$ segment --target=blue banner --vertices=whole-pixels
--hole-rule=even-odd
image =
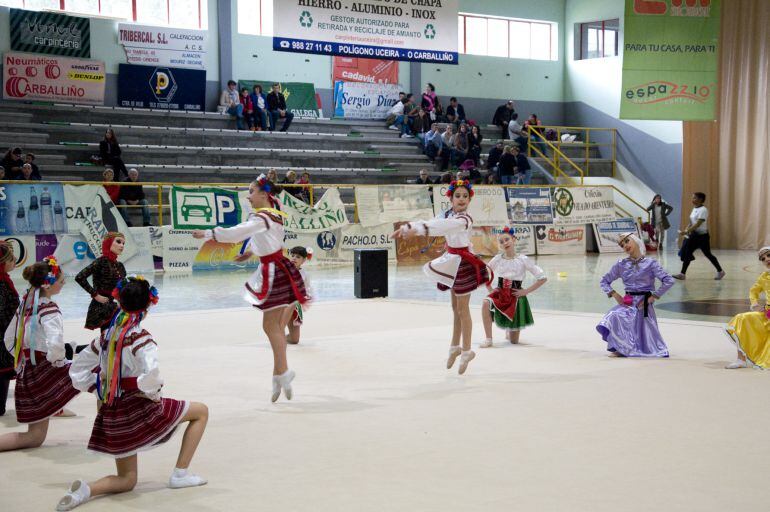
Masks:
[[[553,211],[551,199],[551,193],[549,188],[532,188],[528,187],[524,188],[507,189],[509,194],[512,211],[512,219],[514,224],[549,224],[553,223]]]
[[[62,234],[67,232],[67,224],[65,214],[65,201],[63,188],[61,184],[37,183],[32,183],[0,185],[0,236],[20,235]]]
[[[278,37],[273,37],[273,51],[297,52],[317,54],[392,60],[447,64],[458,64],[458,52],[414,49],[410,49],[339,43]]]
[[[177,110],[203,111],[205,107],[206,72],[202,70],[120,64],[119,69],[118,92],[118,106],[126,107]]]

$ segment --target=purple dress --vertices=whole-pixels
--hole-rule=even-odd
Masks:
[[[611,309],[596,327],[607,345],[607,350],[628,357],[668,357],[668,350],[659,330],[653,305],[639,307],[649,293],[660,297],[673,286],[674,280],[660,265],[657,260],[644,257],[635,261],[629,258],[618,261],[600,281],[602,291],[609,294],[612,290],[612,283],[620,277],[625,287],[625,294],[633,296],[633,307],[618,305]],[[655,290],[655,278],[661,281],[661,287]]]

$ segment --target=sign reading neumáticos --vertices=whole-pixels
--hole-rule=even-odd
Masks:
[[[620,117],[626,119],[684,120],[711,120],[715,117],[721,0],[626,0],[624,35],[623,71]]]
[[[100,105],[104,104],[105,82],[105,62],[61,57],[9,52],[3,56],[3,99],[30,101],[31,100],[63,102],[77,104]]]
[[[16,51],[86,58],[90,58],[90,19],[81,17],[75,17],[57,13],[47,12],[28,11],[19,9],[10,9],[10,34],[11,50]]]

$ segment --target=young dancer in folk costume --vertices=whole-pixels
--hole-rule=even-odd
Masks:
[[[50,257],[24,268],[23,277],[31,284],[5,334],[5,345],[14,358],[14,367],[16,371],[15,403],[18,422],[28,424],[28,431],[23,433],[11,433],[0,436],[0,451],[41,446],[46,437],[50,418],[56,414],[80,392],[73,387],[69,377],[69,363],[66,359],[62,315],[52,297],[59,293],[65,282],[64,277],[55,259]]]
[[[293,396],[292,383],[296,373],[288,368],[283,317],[285,310],[296,303],[305,304],[309,298],[301,275],[292,262],[283,255],[284,227],[280,205],[274,196],[280,192],[280,188],[272,183],[262,173],[249,187],[249,202],[255,210],[246,221],[230,228],[217,227],[212,230],[198,230],[193,232],[194,237],[200,239],[213,239],[219,242],[234,243],[249,240],[247,249],[238,259],[245,260],[255,255],[260,258],[260,266],[245,284],[244,298],[263,312],[263,329],[270,342],[274,358],[272,401],[276,402],[282,391],[288,400]]]
[[[203,403],[182,401],[161,397],[161,390],[164,382],[159,372],[158,345],[141,324],[151,306],[158,302],[157,290],[141,277],[130,277],[119,282],[113,294],[120,307],[102,334],[76,356],[69,373],[73,384],[81,391],[95,392],[102,403],[95,420],[88,446],[89,450],[114,457],[118,474],[87,483],[82,478],[75,481],[57,506],[57,510],[70,510],[98,495],[128,492],[136,485],[138,472],[137,453],[155,448],[169,440],[180,423],[189,422],[185,430],[175,468],[167,484],[172,488],[192,487],[207,484],[206,480],[187,470],[204,432],[208,417],[207,407]]]
[[[446,253],[423,266],[424,272],[437,283],[438,288],[443,291],[451,289],[453,316],[454,314],[453,332],[446,369],[452,368],[456,359],[460,356],[459,374],[463,374],[476,354],[471,350],[472,320],[469,305],[471,293],[480,286],[492,282],[492,275],[485,263],[470,251],[473,221],[467,211],[474,193],[470,181],[458,180],[450,183],[447,194],[451,201],[451,208],[433,220],[407,222],[392,234],[396,238],[406,238],[414,236],[444,236],[446,240]],[[462,337],[462,350],[459,344]]]
[[[15,267],[16,259],[11,245],[5,241],[0,241],[0,337],[4,335],[19,305],[19,295],[9,274]],[[4,343],[0,346],[0,416],[5,415],[7,396],[10,382],[15,375],[14,358],[6,349]]]
[[[752,366],[770,370],[770,245],[759,250],[759,260],[769,270],[761,273],[756,282],[751,288],[749,294],[751,305],[751,311],[739,314],[732,318],[727,327],[726,332],[737,348],[738,352],[737,360],[725,367],[729,369],[734,369]],[[760,304],[760,296],[764,293],[765,297],[764,304]]]
[[[486,348],[493,346],[492,333],[492,326],[493,320],[497,327],[506,331],[508,340],[514,344],[518,343],[521,330],[535,323],[533,319],[527,296],[542,286],[547,280],[544,271],[525,255],[517,255],[515,251],[515,232],[513,228],[505,227],[498,236],[498,245],[503,252],[495,256],[488,264],[498,281],[497,288],[483,301],[482,316],[486,339],[480,346]],[[522,290],[522,285],[528,271],[536,280],[530,287]]]
[[[600,281],[601,290],[617,302],[617,306],[613,307],[604,317],[596,328],[607,343],[607,349],[614,357],[668,357],[669,353],[658,327],[653,303],[673,286],[674,280],[660,265],[657,260],[645,257],[645,246],[635,233],[622,234],[618,243],[629,256],[618,261]],[[618,279],[622,279],[625,290],[625,297],[613,290],[612,283]],[[656,291],[655,286],[656,278],[662,283]]]
[[[286,308],[283,315],[283,323],[288,329],[288,333],[286,336],[287,343],[292,344],[298,344],[300,340],[300,332],[303,322],[304,310],[307,306],[303,309],[303,305],[296,301],[294,307]],[[298,246],[293,248],[289,252],[289,258],[298,270],[304,283],[307,297],[312,301],[313,295],[309,279],[306,272],[302,267],[306,261],[312,260],[313,252],[312,248],[306,248]]]
[[[118,281],[126,277],[126,271],[124,265],[117,260],[122,253],[125,245],[125,235],[115,232],[108,232],[102,242],[102,255],[76,275],[76,281],[92,298],[87,314],[85,327],[92,330],[98,328],[103,330],[111,320],[118,307],[111,294]],[[88,281],[88,276],[93,276],[93,287]]]

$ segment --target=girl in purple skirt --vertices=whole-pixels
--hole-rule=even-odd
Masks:
[[[629,257],[617,262],[600,281],[601,290],[618,303],[604,317],[596,328],[607,345],[607,349],[612,357],[668,357],[669,353],[658,327],[653,303],[673,286],[674,280],[660,265],[657,260],[645,257],[645,246],[635,233],[622,234],[618,242]],[[621,295],[612,288],[612,284],[616,279],[621,279],[625,288],[625,295]],[[663,284],[655,290],[656,278]]]
[[[150,306],[158,301],[157,290],[142,278],[130,277],[119,282],[112,294],[120,306],[103,334],[77,355],[70,370],[70,377],[76,388],[97,394],[102,403],[95,420],[88,446],[90,451],[105,454],[115,458],[117,473],[88,483],[80,479],[75,481],[57,506],[57,510],[71,510],[95,496],[131,491],[136,484],[138,471],[138,452],[152,449],[169,440],[180,423],[188,422],[176,464],[168,483],[172,489],[205,485],[207,480],[190,472],[188,468],[204,432],[208,417],[208,409],[203,403],[182,401],[160,397],[163,383],[158,364],[158,345],[141,324]]]

